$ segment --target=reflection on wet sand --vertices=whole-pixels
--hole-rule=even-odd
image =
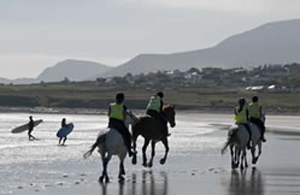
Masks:
[[[231,176],[231,177],[228,189],[228,195],[242,195],[240,194],[247,195],[263,195],[264,193],[264,182],[262,177],[260,171],[255,168],[252,168],[250,177],[247,177],[247,170],[243,171],[232,171]]]
[[[140,178],[136,173],[132,173],[131,179],[130,182],[126,182],[120,183],[118,185],[118,195],[168,195],[168,178],[167,173],[163,172],[159,173],[155,175],[152,171],[142,171]],[[115,191],[110,189],[108,191],[107,187],[108,188],[110,184],[102,183],[104,184],[100,184],[102,188],[102,195],[115,195],[116,193]]]

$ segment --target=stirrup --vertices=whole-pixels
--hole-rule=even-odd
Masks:
[[[247,149],[250,149],[248,150],[252,149],[252,146],[251,145],[247,145]]]
[[[129,151],[128,153],[129,157],[130,157],[137,154],[137,152],[133,151]]]

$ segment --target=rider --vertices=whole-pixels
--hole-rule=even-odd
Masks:
[[[124,122],[127,108],[126,107],[123,103],[125,97],[123,93],[118,93],[116,96],[116,102],[110,104],[108,112],[109,120],[108,128],[114,128],[121,134],[123,138],[129,154],[129,156],[131,156],[135,153],[131,151],[131,135],[129,131],[125,125]]]
[[[249,134],[249,140],[247,144],[247,148],[249,149],[251,148],[250,143],[252,139],[252,133],[250,127],[248,123],[248,111],[246,105],[246,100],[244,98],[240,98],[239,101],[239,106],[236,107],[234,113],[235,113],[235,117],[234,117],[236,124],[240,124],[244,125]]]
[[[256,96],[252,97],[252,103],[249,104],[248,108],[249,112],[250,122],[258,126],[261,131],[261,140],[264,142],[266,142],[266,140],[264,136],[265,130],[265,126],[262,120],[261,121],[262,112],[262,108],[259,104],[258,102],[258,98],[259,97]]]
[[[29,120],[28,127],[29,125],[28,132],[28,136],[29,140],[32,140],[37,139],[35,137],[31,135],[31,134],[34,129],[34,121],[32,115],[31,117],[30,115]]]
[[[162,126],[161,130],[163,135],[165,136],[169,136],[172,135],[168,133],[167,121],[165,117],[162,114],[163,104],[164,106],[163,100],[164,96],[163,92],[158,92],[156,95],[152,96],[151,97],[146,109],[146,114],[150,115],[152,117],[160,122]]]

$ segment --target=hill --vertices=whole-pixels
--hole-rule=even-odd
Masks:
[[[127,73],[137,74],[142,73],[155,72],[158,70],[173,70],[175,69],[186,70],[192,67],[195,67],[200,69],[206,67],[220,67],[224,68],[245,67],[252,67],[265,64],[282,64],[287,63],[300,62],[300,35],[300,19],[295,20],[281,21],[266,24],[252,30],[232,36],[213,47],[194,51],[171,54],[141,54],[129,61],[100,75],[104,77],[111,76],[121,76]]]
[[[3,78],[0,77],[0,84],[7,84],[11,83],[11,80]]]
[[[62,81],[66,76],[69,80],[74,81],[82,81],[104,72],[109,70],[111,68],[107,66],[99,63],[98,63],[87,61],[77,60],[73,60],[70,59],[63,61],[56,64],[55,66],[47,68],[38,76],[37,80],[47,82],[49,82]]]

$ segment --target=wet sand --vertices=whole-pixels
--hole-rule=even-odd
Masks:
[[[184,194],[191,195],[218,195],[222,194],[233,195],[249,194],[262,195],[271,195],[300,194],[300,137],[298,133],[300,126],[299,122],[300,117],[296,116],[269,116],[267,119],[268,132],[266,136],[268,141],[263,146],[263,153],[256,166],[251,166],[247,169],[243,171],[238,170],[232,171],[230,167],[230,157],[228,151],[223,157],[220,153],[221,144],[216,147],[207,146],[202,150],[192,150],[188,147],[179,152],[177,151],[172,151],[172,144],[169,158],[164,166],[160,165],[159,160],[162,155],[161,151],[156,155],[154,167],[150,169],[141,166],[141,151],[138,155],[138,165],[132,165],[127,157],[125,167],[127,172],[125,182],[120,184],[117,179],[118,165],[118,159],[115,157],[109,165],[109,174],[111,178],[111,182],[107,184],[99,184],[97,180],[101,172],[102,168],[99,156],[95,153],[91,159],[87,161],[80,160],[69,162],[62,162],[54,164],[40,165],[35,164],[27,165],[11,165],[7,170],[16,169],[16,177],[20,174],[28,174],[28,181],[23,180],[10,184],[13,185],[11,194],[68,195],[66,194],[75,195],[79,194],[96,195],[180,195]],[[222,143],[226,138],[226,132],[224,128],[232,123],[232,117],[228,115],[198,114],[187,114],[177,117],[183,119],[187,118],[191,121],[203,121],[204,123],[211,124],[211,128],[219,129],[208,135],[203,135],[209,139],[214,138],[221,139]],[[49,178],[49,172],[53,172],[52,179],[46,179],[41,175],[35,175],[35,170],[40,168],[44,169]],[[176,139],[176,131],[174,131],[169,139]],[[251,162],[251,156],[248,152],[248,162]]]

